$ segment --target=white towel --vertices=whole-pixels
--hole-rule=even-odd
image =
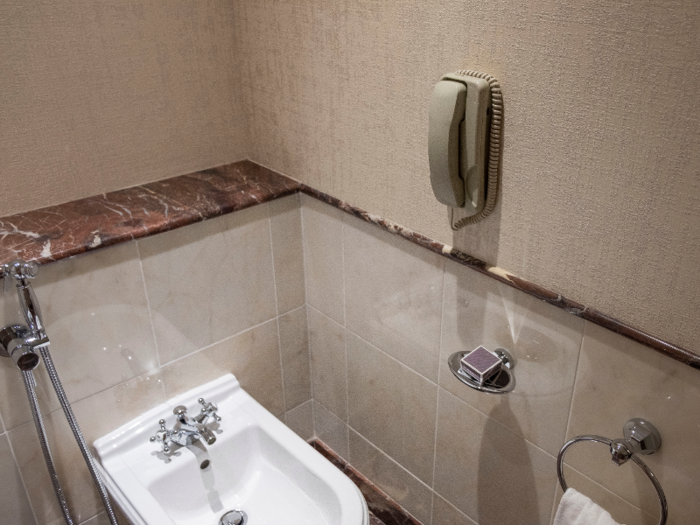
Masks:
[[[614,521],[610,514],[595,503],[591,499],[571,488],[568,488],[562,498],[559,505],[554,521],[554,525],[621,525]]]

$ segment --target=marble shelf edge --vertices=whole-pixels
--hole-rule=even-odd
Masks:
[[[250,161],[245,160],[230,164],[53,206],[0,218],[0,264],[16,259],[32,260],[42,264],[59,260],[97,249],[171,230],[240,210],[298,192],[300,183]]]
[[[44,264],[120,243],[167,231],[267,202],[288,195],[301,192],[394,234],[571,313],[638,342],[696,369],[700,369],[700,355],[661,339],[609,316],[591,307],[583,305],[442,243],[431,239],[391,221],[370,213],[248,160],[244,160],[226,165],[44,208],[0,218],[0,264],[16,259],[32,260]]]

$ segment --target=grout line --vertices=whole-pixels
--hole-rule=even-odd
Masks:
[[[8,430],[5,424],[4,419],[1,413],[0,414],[0,423],[2,426],[2,433],[6,433]]]
[[[304,197],[300,194],[299,207],[300,211],[301,227],[302,254],[303,266],[304,288],[304,304],[306,321],[307,341],[307,349],[309,366],[310,388],[312,406],[312,433],[315,438],[317,437],[316,426],[316,416],[314,388],[314,371],[311,347],[311,340],[309,316],[308,289],[307,254],[305,221],[304,216],[305,216],[303,202]]]
[[[347,316],[346,293],[346,266],[345,262],[346,244],[346,216],[343,214],[341,221],[341,261],[342,283],[342,295],[343,317],[343,326],[347,328]]]
[[[159,372],[161,368],[161,363],[158,346],[158,343],[155,330],[155,324],[153,318],[153,313],[151,308],[149,295],[148,293],[144,270],[140,251],[139,242],[136,240],[135,242],[142,282],[144,292],[146,299],[147,306],[151,328],[155,351],[156,351],[156,359]]]
[[[349,383],[349,369],[347,325],[346,285],[345,247],[346,223],[344,215],[341,222],[341,261],[342,283],[343,328],[345,371],[345,407],[346,411],[345,416],[345,423],[349,426],[350,418]],[[348,451],[348,456],[350,456],[350,448],[349,431],[347,447]]]
[[[40,522],[37,516],[37,512],[35,509],[27,487],[27,483],[25,481],[24,476],[21,469],[9,435],[9,431],[6,431],[5,436],[7,440],[14,463],[17,469],[18,474],[24,490],[27,500],[35,520],[35,523],[38,525]]]
[[[104,511],[98,511],[97,514],[96,514],[89,518],[83,521],[81,521],[79,525],[84,525],[95,518],[101,516],[106,516],[106,512]]]
[[[272,232],[272,223],[271,210],[269,204],[267,208],[268,212],[268,229],[270,245],[271,252],[272,278],[273,282],[275,305],[275,311],[277,316],[280,316],[277,288],[275,267],[274,246]]]
[[[142,377],[160,375],[161,371],[159,370],[155,372],[145,372],[125,380],[101,389],[89,395],[69,402],[72,406],[109,390],[125,384],[131,381]],[[42,416],[49,416],[58,412],[63,412],[61,406],[44,412],[42,410]],[[8,433],[13,430],[29,424],[33,424],[33,420],[30,419],[10,429],[6,429],[5,433]],[[159,378],[163,392],[164,400],[166,399],[166,395],[162,378]]]
[[[364,440],[372,447],[378,451],[385,456],[392,463],[399,467],[403,471],[416,481],[418,482],[431,492],[434,492],[429,485],[424,482],[395,459],[381,448],[371,441],[365,436],[353,427],[347,424],[348,430],[354,432]],[[428,523],[423,525],[429,525]]]
[[[418,375],[433,385],[440,386],[435,381],[426,377],[422,374],[381,349],[349,329],[345,328],[346,333],[351,334],[381,353],[383,355],[389,358],[405,368]],[[306,306],[322,316],[331,321],[342,328],[342,325],[327,315],[310,305]]]
[[[452,393],[445,389],[440,387],[441,391],[451,396],[456,400],[461,403],[469,407],[500,426],[506,431],[524,441],[528,444],[532,446],[548,456],[556,460],[556,457],[539,446],[533,443],[523,436],[515,432],[509,428],[499,421],[493,418],[487,414],[458,397]]]
[[[579,347],[579,352],[576,366],[576,370],[571,392],[569,411],[567,417],[567,421],[564,436],[564,443],[566,443],[571,424],[574,400],[579,379],[579,368],[583,351],[584,337],[585,339],[588,323],[585,319],[581,334],[581,341]],[[552,504],[551,520],[553,520],[557,509],[557,495],[559,487],[559,480],[557,479],[555,483],[553,503]]]
[[[271,206],[268,205],[268,226],[271,254],[272,275],[274,294],[276,318],[276,327],[278,343],[278,349],[280,368],[280,375],[282,391],[283,408],[285,415],[287,410],[286,390],[284,376],[284,363],[282,355],[282,346],[280,328],[280,313],[275,266],[274,245],[272,231],[272,213]]]
[[[207,345],[188,354],[177,358],[161,365],[161,368],[168,366],[217,345],[225,341],[227,341],[233,338],[241,335],[249,331],[257,328],[268,323],[277,319],[277,316],[270,318],[265,320],[257,324],[247,328],[235,334],[231,335]]]
[[[440,329],[438,351],[438,376],[437,380],[438,388],[436,399],[436,407],[434,429],[433,470],[431,484],[431,490],[434,496],[431,498],[430,525],[434,522],[434,508],[435,502],[434,493],[437,459],[438,424],[439,419],[440,379],[441,372],[440,361],[442,357],[443,335],[443,330],[445,310],[445,286],[446,276],[445,265],[443,261],[442,274],[442,296],[440,313]]]
[[[477,525],[478,525],[477,522],[464,512],[458,508],[453,504],[446,498],[436,492],[432,492],[434,493],[434,499],[438,497],[444,500],[453,510],[467,519],[471,522]],[[434,524],[437,525],[441,525],[439,524]]]
[[[588,321],[584,321],[584,325],[582,331],[581,343],[580,343],[575,375],[572,390],[570,401],[570,407],[567,419],[567,423],[564,437],[565,443],[567,438],[570,428],[572,416],[574,400],[576,396],[576,392],[579,381],[579,374],[584,342],[586,335],[588,325]]]
[[[283,405],[285,414],[287,412],[287,408],[286,391],[284,375],[284,365],[282,355],[282,347],[280,327],[280,318],[281,317],[277,316],[276,321],[276,327],[278,343],[278,349],[280,365],[280,375],[282,391]]]
[[[436,495],[434,489],[430,489],[430,493],[431,499],[430,506],[429,523],[425,525],[432,525],[434,521],[434,511]]]

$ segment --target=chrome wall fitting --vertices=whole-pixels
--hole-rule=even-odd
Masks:
[[[500,372],[488,379],[484,383],[480,383],[468,374],[461,367],[461,362],[462,358],[470,353],[470,351],[464,351],[456,352],[449,356],[448,361],[449,368],[457,379],[468,386],[479,391],[494,394],[504,394],[512,391],[515,387],[515,377],[512,371],[515,365],[515,361],[511,355],[506,349],[498,348],[493,352],[502,360],[502,366]]]
[[[48,345],[49,341],[45,331],[38,300],[29,281],[37,276],[39,266],[34,262],[28,262],[17,260],[0,266],[0,275],[3,279],[5,292],[9,291],[11,284],[11,278],[15,281],[21,310],[26,323],[27,332],[25,336],[26,343],[35,349]]]
[[[9,291],[12,281],[15,280],[21,312],[27,325],[8,325],[0,330],[0,356],[11,357],[20,370],[28,371],[37,367],[40,361],[37,351],[50,343],[45,331],[38,300],[29,281],[37,275],[38,267],[36,263],[17,260],[0,266],[0,276],[3,280],[5,293]]]
[[[29,330],[24,325],[9,325],[0,330],[0,356],[7,357],[11,357],[19,369],[23,371],[28,371],[32,370],[38,366],[40,362],[40,357],[31,345],[25,343],[30,336]]]
[[[568,487],[564,477],[563,465],[565,454],[569,447],[579,442],[586,441],[598,442],[609,446],[613,462],[619,466],[631,459],[646,475],[653,484],[659,498],[660,508],[660,518],[659,525],[666,525],[668,513],[668,504],[663,490],[657,478],[639,456],[652,454],[661,447],[661,437],[657,429],[649,422],[640,418],[632,418],[623,427],[624,438],[611,439],[595,435],[586,435],[576,436],[565,444],[560,451],[557,460],[557,473],[562,490],[566,491]]]
[[[14,280],[16,286],[20,309],[27,325],[9,325],[0,330],[0,355],[12,358],[22,373],[41,447],[57,500],[67,524],[72,525],[73,521],[58,478],[47,440],[44,425],[36,395],[36,382],[32,372],[40,362],[39,353],[65,416],[95,484],[111,525],[117,525],[117,519],[91,453],[76,419],[53,362],[49,349],[49,339],[46,333],[38,301],[30,282],[37,275],[39,267],[37,263],[15,260],[10,263],[0,265],[0,276],[3,280],[4,291],[8,293]]]

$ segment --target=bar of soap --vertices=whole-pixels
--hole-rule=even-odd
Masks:
[[[491,352],[481,345],[461,359],[461,369],[481,384],[485,382],[490,378],[501,370],[502,362],[500,358],[495,353]]]

